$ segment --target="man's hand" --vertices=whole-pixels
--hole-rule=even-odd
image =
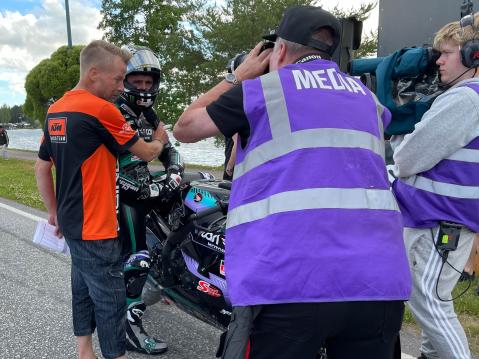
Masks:
[[[159,156],[165,146],[169,141],[168,135],[162,125],[161,123],[153,133],[152,138],[154,140],[158,140],[158,142],[153,141],[151,142],[146,142],[141,138],[134,144],[129,148],[129,151],[141,159],[148,162]]]
[[[263,41],[261,41],[252,49],[243,62],[238,67],[234,72],[238,80],[241,81],[255,78],[264,74],[266,69],[269,64],[269,59],[272,52],[271,48],[267,49],[260,53],[261,48],[263,44]]]
[[[211,137],[221,133],[220,131],[207,112],[206,107],[214,101],[218,99],[222,94],[231,89],[232,84],[224,80],[198,98],[186,109],[174,126],[174,137],[181,142],[196,142],[204,138]],[[264,74],[269,62],[272,50],[268,49],[260,53],[263,42],[260,42],[250,51],[245,60],[234,72],[238,81],[252,79]]]
[[[52,173],[53,161],[45,161],[39,158],[38,158],[35,165],[35,174],[38,188],[48,213],[48,223],[51,225],[56,227],[55,234],[59,239],[62,235],[59,230],[57,215],[57,205],[56,198],[54,190],[54,185]]]
[[[225,170],[225,171],[227,175],[231,177],[233,176],[234,168],[235,167],[228,168],[227,166]]]
[[[62,233],[60,231],[58,223],[57,215],[55,214],[48,214],[48,223],[51,225],[56,227],[54,234],[59,238],[63,237]]]
[[[165,145],[169,142],[169,138],[167,133],[162,124],[160,124],[157,128],[153,134],[152,138],[155,140],[159,140],[163,145]]]

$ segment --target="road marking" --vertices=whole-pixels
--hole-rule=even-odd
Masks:
[[[0,207],[15,213],[32,220],[37,222],[40,221],[46,221],[46,219],[29,213],[23,211],[11,206],[1,203],[0,202]]]

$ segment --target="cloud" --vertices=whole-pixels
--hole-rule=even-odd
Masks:
[[[22,14],[18,11],[0,11],[0,79],[7,82],[8,90],[13,93],[15,98],[23,100],[25,95],[24,84],[25,78],[29,71],[42,60],[49,57],[57,48],[67,44],[66,18],[64,4],[64,0],[41,0],[41,4]],[[69,0],[72,37],[73,45],[86,44],[94,39],[100,39],[103,33],[96,28],[101,19],[97,0]],[[8,103],[9,99],[0,98],[0,103]]]

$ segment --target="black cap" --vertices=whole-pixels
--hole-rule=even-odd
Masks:
[[[287,9],[284,14],[279,27],[271,34],[262,37],[265,39],[274,42],[279,37],[292,42],[317,49],[326,53],[332,55],[339,43],[341,28],[340,23],[335,16],[319,7],[309,6],[294,6]],[[333,44],[330,46],[320,41],[313,39],[312,35],[318,30],[324,27],[328,27],[332,31],[333,39]]]

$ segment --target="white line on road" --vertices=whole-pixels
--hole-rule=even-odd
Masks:
[[[10,211],[37,222],[40,221],[44,221],[47,219],[28,213],[11,206],[1,203],[0,204],[0,208],[3,208]]]

